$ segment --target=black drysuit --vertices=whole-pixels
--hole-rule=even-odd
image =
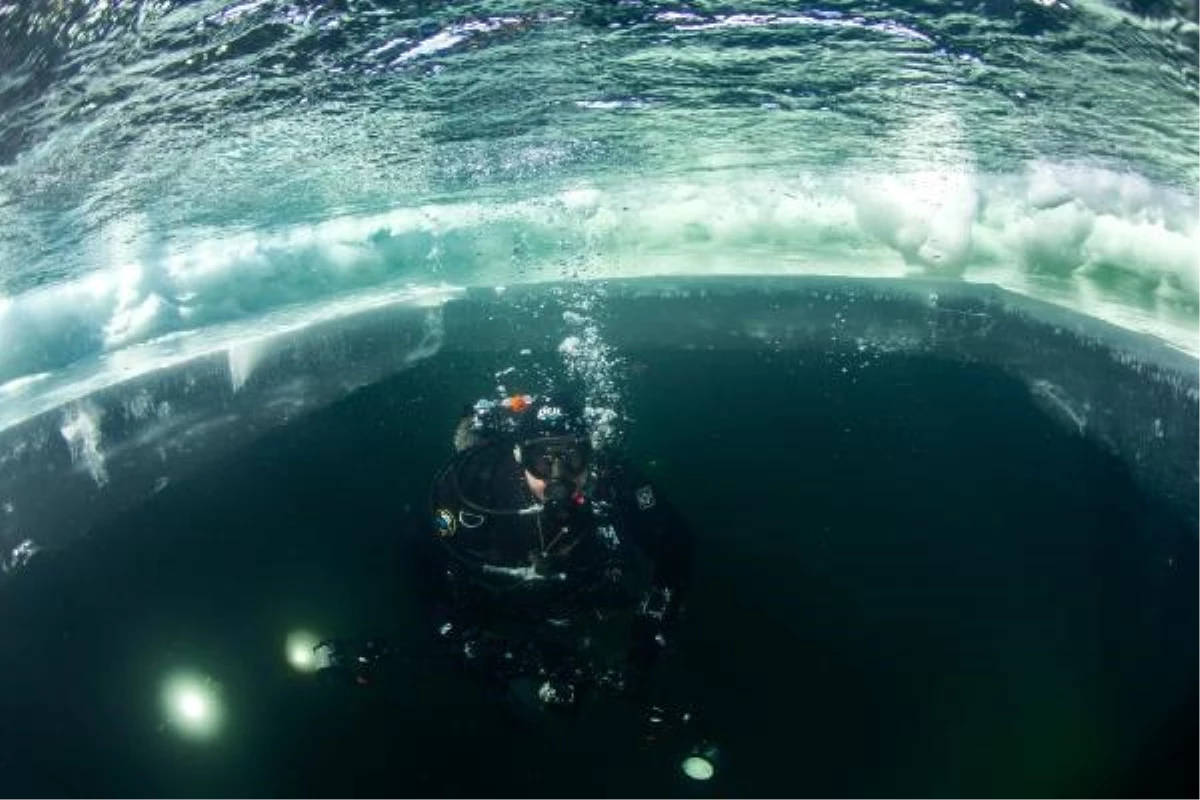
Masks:
[[[446,581],[441,610],[445,635],[462,641],[464,655],[479,671],[502,681],[521,675],[562,678],[586,685],[636,689],[677,621],[691,569],[691,543],[680,517],[650,483],[623,462],[599,459],[566,509],[540,509],[508,441],[485,440],[457,454],[437,475],[431,495],[432,537],[440,544]]]

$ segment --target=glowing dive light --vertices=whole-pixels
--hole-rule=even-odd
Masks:
[[[706,742],[693,748],[681,763],[681,769],[688,778],[698,781],[706,781],[711,779],[715,774],[719,754],[717,748],[713,745]]]
[[[208,738],[218,731],[221,721],[221,710],[216,686],[211,680],[187,674],[180,674],[168,680],[163,687],[162,697],[168,721],[179,733],[192,738]]]
[[[318,637],[307,631],[299,630],[288,634],[285,645],[287,661],[292,668],[301,673],[308,673],[315,672],[318,666],[315,649],[319,642]]]

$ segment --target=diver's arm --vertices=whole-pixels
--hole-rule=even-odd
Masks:
[[[658,488],[633,468],[623,465],[617,474],[617,500],[634,540],[654,565],[652,579],[657,593],[646,610],[652,617],[661,618],[664,627],[670,626],[679,616],[691,582],[694,554],[693,537],[679,512]]]
[[[626,465],[621,468],[615,483],[619,509],[634,539],[653,564],[652,587],[635,620],[629,656],[628,691],[642,713],[643,723],[642,737],[648,742],[660,742],[677,746],[692,741],[699,743],[706,741],[704,716],[673,676],[669,658],[676,628],[681,618],[692,580],[694,557],[694,538],[679,511],[657,487],[636,469]],[[692,752],[704,752],[695,747]]]
[[[400,668],[418,661],[456,655],[486,620],[487,609],[462,575],[456,562],[449,557],[444,542],[424,531],[424,538],[410,553],[414,563],[413,581],[419,598],[434,622],[425,632],[409,632],[403,646],[397,641],[383,637],[363,638],[335,638],[322,641],[312,650],[318,678],[327,683],[366,686],[383,681]]]
[[[631,671],[628,676],[632,694],[650,703],[653,693],[649,692],[657,661],[673,640],[675,629],[681,617],[691,579],[693,556],[692,537],[680,514],[661,492],[637,470],[626,463],[610,465],[607,481],[627,538],[637,546],[651,563],[651,586],[639,601],[634,620],[628,660]]]
[[[440,470],[432,488],[430,502],[430,527],[424,532],[423,551],[426,556],[423,567],[424,574],[436,577],[428,586],[431,609],[438,635],[443,639],[456,638],[486,624],[490,615],[490,604],[477,583],[483,560],[482,554],[490,543],[491,525],[481,524],[483,516],[465,510],[457,476],[463,460],[472,458],[472,452],[463,452],[456,455]]]
[[[401,649],[394,643],[386,639],[354,639],[340,638],[323,640],[313,648],[313,660],[318,678],[329,683],[355,684],[362,686],[371,685],[391,669],[417,661],[418,657]],[[426,656],[435,656],[435,652],[428,652]]]

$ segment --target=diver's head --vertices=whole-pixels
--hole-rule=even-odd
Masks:
[[[591,442],[583,416],[575,406],[557,398],[540,398],[524,411],[517,432],[517,444],[514,450],[514,456],[524,469],[526,483],[537,500],[549,506],[567,508],[586,481],[592,453]]]
[[[516,455],[524,469],[526,482],[534,496],[540,501],[546,503],[567,503],[583,486],[587,477],[591,454],[591,445],[587,437],[561,436],[529,440],[517,446]]]

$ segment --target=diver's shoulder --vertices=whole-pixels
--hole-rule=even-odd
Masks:
[[[517,470],[518,466],[507,444],[501,441],[487,440],[456,453],[447,460],[435,479],[433,490],[435,505],[460,505],[464,494],[491,496],[495,491],[496,481],[507,484],[510,474]]]
[[[494,470],[506,461],[516,462],[512,457],[511,448],[505,443],[497,440],[487,439],[455,452],[445,463],[438,476],[438,481],[442,482],[457,476],[461,478],[464,474],[475,473],[485,470]]]

